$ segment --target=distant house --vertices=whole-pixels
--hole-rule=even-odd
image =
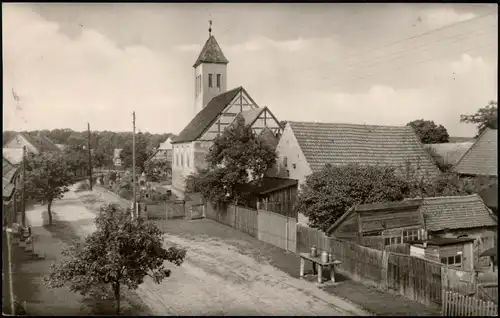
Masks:
[[[331,123],[301,122],[289,121],[286,126],[277,146],[276,151],[278,156],[276,168],[278,171],[276,176],[298,180],[300,186],[306,181],[306,177],[315,172],[321,171],[327,163],[336,166],[346,165],[352,163],[367,165],[375,165],[392,166],[396,168],[397,172],[404,175],[410,166],[415,171],[417,176],[425,178],[433,178],[440,175],[440,171],[430,156],[424,149],[413,129],[407,126],[381,126]],[[303,214],[299,214],[299,223],[307,224],[308,220]]]
[[[436,159],[440,160],[441,164],[451,165],[451,166],[455,165],[458,161],[467,151],[473,144],[473,142],[464,142],[458,143],[447,143],[429,144],[425,144],[423,148],[430,149],[435,155]]]
[[[455,172],[464,177],[479,177],[491,179],[496,181],[498,176],[497,167],[498,163],[497,158],[498,145],[497,140],[497,130],[488,128],[475,140],[473,145],[468,150],[458,161],[455,165],[453,169]],[[481,196],[487,205],[496,213],[498,208],[498,190],[497,183],[490,188],[480,193]]]
[[[375,238],[386,246],[389,245],[407,243],[411,241],[440,238],[474,238],[477,249],[481,251],[490,247],[496,239],[497,228],[497,218],[485,205],[479,195],[423,198],[405,200],[398,202],[389,202],[358,205],[352,208],[343,215],[327,230],[327,234],[342,239],[355,240],[362,244],[366,245]]]
[[[159,147],[154,152],[146,161],[146,163],[150,161],[161,161],[172,162],[172,145],[171,143],[172,139],[170,136],[165,142],[161,143]]]
[[[21,132],[16,134],[11,140],[4,144],[4,148],[15,149],[22,149],[25,145],[27,151],[33,153],[37,154],[43,152],[48,152],[50,151],[59,152],[62,150],[46,137],[39,133],[36,137],[26,133]]]
[[[122,165],[122,161],[120,157],[121,151],[124,149],[120,149],[116,148],[118,149],[114,149],[113,159],[113,163],[115,167],[121,167]]]

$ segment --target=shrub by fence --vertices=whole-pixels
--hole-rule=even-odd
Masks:
[[[443,291],[442,296],[443,301],[442,308],[442,316],[498,316],[498,305],[492,302],[486,302],[479,299],[475,297],[467,296],[457,293],[450,291]]]

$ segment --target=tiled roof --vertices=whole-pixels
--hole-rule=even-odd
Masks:
[[[472,146],[462,157],[457,163],[454,169],[457,173],[467,175],[476,175],[497,176],[497,130],[487,128],[478,138]]]
[[[8,160],[10,164],[16,165],[20,164],[22,162],[23,150],[20,148],[3,148],[3,154],[4,160]]]
[[[2,181],[2,186],[3,198],[10,198],[15,188],[15,184],[13,182],[14,176],[15,176],[18,169],[18,168],[9,163],[9,162],[3,158]]]
[[[424,217],[426,228],[430,231],[438,231],[448,229],[458,229],[473,228],[487,226],[497,226],[497,220],[490,210],[486,207],[479,195],[475,195],[426,198],[423,199],[423,204],[419,209]]]
[[[241,86],[214,97],[189,123],[180,133],[178,137],[175,137],[172,141],[172,143],[190,142],[195,140],[200,137],[203,133],[219,115],[224,109],[243,88]]]
[[[229,62],[224,55],[214,36],[210,35],[202,49],[193,67],[197,67],[199,64],[204,63],[228,64]]]
[[[489,187],[489,188],[485,189],[478,193],[482,199],[486,206],[487,206],[491,208],[498,208],[498,184],[494,184]]]
[[[407,162],[420,167],[419,174],[431,178],[439,175],[440,171],[425,150],[411,127],[405,126],[384,126],[349,124],[303,122],[288,122],[313,172],[319,171],[328,163],[338,166],[353,163],[368,165],[390,165],[403,170]]]
[[[460,143],[447,143],[429,144],[425,144],[424,147],[432,149],[441,159],[446,164],[454,165],[473,144],[473,142],[462,142]]]
[[[31,135],[28,133],[20,132],[22,133],[18,133],[39,151],[55,151],[59,152],[62,150],[58,147],[51,141],[46,137],[40,134],[36,136]]]

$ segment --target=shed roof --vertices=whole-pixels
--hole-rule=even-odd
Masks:
[[[10,198],[15,189],[15,185],[13,181],[16,174],[19,168],[13,165],[8,161],[4,158],[3,157],[2,182],[2,186],[3,198]]]
[[[479,195],[474,194],[467,196],[454,196],[442,197],[424,198],[424,203],[419,209],[423,214],[426,227],[429,231],[438,231],[448,229],[457,229],[474,228],[488,226],[497,226],[497,219],[486,206]]]
[[[172,143],[190,142],[195,140],[200,137],[203,133],[213,122],[233,99],[237,96],[237,94],[244,90],[241,86],[221,94],[215,97],[196,115],[180,133],[179,135],[172,140]]]
[[[350,209],[343,215],[327,230],[327,234],[335,230],[351,213],[361,213],[361,217],[363,212],[374,212],[408,210],[412,210],[422,215],[426,229],[432,232],[445,230],[475,228],[489,226],[497,226],[497,218],[486,206],[479,195],[475,194],[466,196],[457,196],[422,198],[409,199],[397,202],[384,202],[378,203],[357,205]]]
[[[248,191],[255,194],[265,194],[276,191],[293,186],[297,186],[298,181],[294,179],[289,179],[273,177],[264,177],[260,185],[256,186],[246,185],[245,188]]]
[[[445,164],[455,165],[458,161],[467,151],[473,144],[473,142],[463,142],[461,143],[448,143],[428,144],[424,145],[424,148],[431,149],[442,159]]]
[[[210,35],[203,47],[196,61],[192,67],[197,67],[200,63],[228,64],[229,62],[224,55],[221,49],[214,36]]]
[[[399,168],[405,167],[407,162],[419,167],[420,174],[433,178],[441,173],[421,144],[412,128],[407,126],[385,126],[350,124],[308,122],[288,122],[313,172],[319,171],[328,163],[335,165],[346,165],[351,163],[392,166]]]
[[[474,175],[497,176],[497,131],[496,129],[487,128],[477,139],[467,152],[459,159],[454,168],[457,173],[465,175]]]

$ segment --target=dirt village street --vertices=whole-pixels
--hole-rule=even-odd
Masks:
[[[165,233],[165,247],[175,245],[187,248],[187,257],[180,267],[167,263],[173,274],[160,284],[155,284],[148,277],[136,292],[142,302],[153,315],[333,315],[354,315],[369,316],[369,313],[355,305],[320,289],[313,283],[292,277],[263,260],[247,255],[234,246],[218,238],[212,238],[205,236],[194,236],[172,235]],[[127,202],[103,188],[96,186],[92,192],[88,191],[75,193],[76,186],[60,200],[55,202],[53,208],[56,215],[55,222],[62,222],[70,225],[73,234],[82,238],[96,230],[93,221],[100,206],[105,203],[117,203],[124,207]],[[42,226],[44,221],[40,208],[28,212],[27,216],[32,227]],[[181,220],[181,222],[198,222]]]

